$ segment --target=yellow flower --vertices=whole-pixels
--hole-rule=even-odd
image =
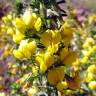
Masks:
[[[96,45],[94,45],[92,49],[94,53],[95,50],[96,52]]]
[[[41,62],[40,63],[40,71],[41,73],[45,73],[46,69],[47,71],[47,66],[43,61]]]
[[[35,60],[37,65],[40,66],[41,63],[45,61],[43,61],[44,57],[44,53],[38,53],[40,54],[36,56]]]
[[[74,93],[73,92],[73,91],[69,89],[68,89],[64,92],[67,92],[65,93],[69,95]]]
[[[88,61],[88,57],[86,56],[80,61],[82,64],[86,64]]]
[[[32,41],[28,43],[27,45],[28,51],[29,49],[32,55],[34,55],[32,54],[36,51],[37,47],[36,42],[34,41]]]
[[[42,22],[40,16],[36,21],[34,26],[37,31],[40,31],[41,26]]]
[[[75,31],[73,27],[72,29],[71,26],[67,23],[69,22],[66,22],[62,25],[61,30],[61,35],[65,37],[66,36],[72,36],[74,31]]]
[[[24,58],[24,55],[19,51],[15,49],[13,51],[13,55],[17,58],[21,60],[22,59]]]
[[[13,17],[11,14],[8,14],[7,17],[9,21],[11,21]]]
[[[80,61],[81,60],[77,59],[76,60],[73,64],[73,66],[78,67],[79,67],[80,63]]]
[[[33,88],[29,88],[28,93],[27,91],[28,96],[35,96],[38,91],[38,88],[34,86],[31,87]]]
[[[3,16],[2,19],[4,23],[7,23],[8,22],[8,18],[5,16]]]
[[[16,29],[16,34],[13,34],[13,41],[18,44],[24,39],[24,35],[17,30]]]
[[[52,33],[52,40],[53,44],[58,44],[59,43],[61,39],[61,35],[59,31],[57,30],[53,30]]]
[[[74,36],[64,36],[66,37],[62,38],[62,42],[63,41],[65,46],[69,46],[73,37]]]
[[[44,61],[44,53],[40,53],[37,57],[36,55],[36,60],[35,58],[36,61],[36,63],[39,67],[40,65],[40,72],[44,73],[47,69],[47,66]]]
[[[3,55],[6,57],[10,56],[10,49],[5,49]]]
[[[7,33],[7,34],[12,36],[14,33],[14,32],[13,28],[8,28]]]
[[[89,16],[88,20],[90,25],[91,24],[92,24],[94,20],[96,23],[96,15],[92,15],[93,16]]]
[[[71,66],[76,59],[77,57],[77,52],[73,51],[69,53],[63,60],[63,64],[65,64],[67,66]]]
[[[13,20],[13,25],[19,30],[24,33],[24,32],[26,28],[25,22],[20,18],[16,18],[14,22]]]
[[[22,50],[20,50],[24,55],[26,58],[31,59],[31,53],[28,49],[27,44],[26,44],[22,46]]]
[[[82,47],[86,50],[87,49],[89,49],[90,44],[87,42],[85,42]]]
[[[80,86],[81,80],[79,71],[75,71],[74,75],[75,75],[71,80],[67,80],[68,86],[68,88],[75,90],[80,88]]]
[[[49,52],[46,52],[44,55],[44,61],[47,66],[48,67],[49,67],[53,64],[55,60],[54,61],[54,56],[52,54],[51,56]]]
[[[96,76],[94,74],[90,73],[88,73],[86,78],[85,79],[86,82],[91,82],[89,81],[95,80]]]
[[[60,42],[61,38],[61,37],[60,33],[56,30],[47,30],[47,31],[43,33],[41,37],[41,41],[44,45],[44,46],[48,47],[47,46],[54,44],[58,44]]]
[[[94,44],[95,43],[93,38],[89,37],[88,37],[86,41],[87,42],[90,44]]]
[[[61,48],[60,55],[61,62],[67,66],[71,66],[73,63],[73,61],[74,63],[77,57],[77,52],[76,51],[72,51],[70,48],[66,47],[65,46],[62,50]]]
[[[75,32],[75,29],[72,27],[71,26],[68,22],[67,20],[61,27],[61,32],[62,40],[64,43],[64,45],[69,46],[71,42],[73,36],[73,32]]]
[[[62,81],[58,83],[57,86],[56,86],[59,91],[61,91],[68,88],[68,85],[66,81]]]
[[[58,67],[48,71],[48,81],[50,84],[51,85],[56,85],[64,79],[64,67],[62,66],[60,67]]]
[[[88,85],[91,90],[96,90],[96,81],[91,81]]]
[[[40,54],[36,57],[36,61],[37,63],[40,67],[40,71],[44,73],[54,62],[54,60],[55,60],[53,55],[52,55],[48,52],[44,52],[46,53]]]
[[[26,10],[23,15],[23,17],[22,15],[23,20],[27,26],[30,26],[32,21],[32,14],[31,10]]]
[[[37,19],[37,17],[35,13],[31,13],[33,12],[30,10],[26,10],[24,13],[23,17],[22,17],[24,22],[28,28],[32,28],[34,25]]]
[[[39,70],[39,67],[37,66],[32,66],[32,73],[35,75],[37,75]]]
[[[51,54],[52,55],[58,51],[59,45],[60,44],[53,44],[47,47],[47,52]]]
[[[96,68],[95,64],[93,64],[89,66],[87,70],[88,73],[94,73],[92,74],[96,73]]]
[[[5,28],[1,28],[1,32],[4,33],[7,31]]]
[[[18,50],[21,51],[22,51],[23,46],[27,46],[28,39],[24,40],[23,39],[20,43]]]
[[[36,50],[36,42],[34,41],[28,43],[28,40],[22,40],[18,49],[19,51],[23,53],[26,58],[31,59],[31,57]]]
[[[68,47],[63,47],[65,48],[61,49],[60,53],[60,57],[61,61],[63,61],[65,57],[69,54],[70,51]]]
[[[8,29],[10,27],[4,24],[1,24],[1,32],[5,33]]]
[[[21,68],[23,71],[27,69],[27,65],[22,65]]]
[[[82,51],[83,55],[89,57],[91,56],[93,50],[92,49],[91,47],[89,51],[83,50]]]
[[[52,41],[52,32],[51,34],[50,30],[48,30],[42,34],[41,37],[41,41],[44,45],[44,46],[48,47],[47,46],[51,45]]]

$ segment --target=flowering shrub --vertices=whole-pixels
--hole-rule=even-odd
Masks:
[[[6,47],[3,56],[7,57],[11,55],[15,57],[14,63],[12,62],[8,62],[8,76],[10,77],[11,81],[9,85],[10,93],[9,91],[10,96],[16,95],[17,96],[71,96],[95,96],[96,94],[96,83],[95,68],[96,70],[95,61],[95,53],[96,49],[95,40],[95,34],[94,36],[95,27],[96,19],[95,21],[96,16],[94,15],[88,17],[81,22],[80,22],[75,18],[77,14],[72,11],[65,20],[62,20],[62,16],[60,19],[57,14],[55,17],[54,13],[55,14],[53,10],[49,10],[51,14],[53,12],[53,19],[49,14],[46,18],[46,14],[44,14],[44,9],[42,12],[42,7],[45,6],[40,3],[42,2],[38,2],[40,5],[39,11],[37,6],[36,5],[37,9],[29,7],[23,12],[18,15],[10,13],[2,18],[3,22],[1,26],[1,32],[8,35],[12,40],[13,41],[11,46]],[[1,91],[0,96],[5,96],[4,91],[3,85],[0,83],[0,90],[3,90]],[[2,81],[4,79],[0,78],[1,82]],[[12,56],[11,61],[13,58]],[[35,0],[34,3],[36,3]]]

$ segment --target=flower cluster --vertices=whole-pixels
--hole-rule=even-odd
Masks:
[[[86,82],[88,82],[88,85],[91,90],[96,90],[96,84],[95,86],[96,82],[95,79],[96,81],[95,69],[96,71],[96,66],[93,64],[89,66],[87,70]]]
[[[0,68],[0,75],[2,74],[0,77],[0,96],[5,96],[8,92],[10,96],[12,95],[21,96],[64,96],[95,96],[96,94],[96,54],[95,55],[96,49],[95,41],[96,37],[96,15],[90,15],[92,16],[85,15],[83,19],[82,20],[78,20],[83,16],[83,11],[79,14],[76,9],[71,12],[68,12],[68,16],[63,22],[62,17],[59,18],[59,14],[53,10],[49,9],[51,5],[44,6],[43,4],[46,0],[43,2],[40,0],[35,1],[33,0],[34,1],[32,6],[23,10],[24,11],[17,15],[18,14],[12,13],[8,14],[2,18],[1,28],[0,32],[1,31],[0,35],[4,34],[2,39],[1,37],[1,41],[4,40],[5,42],[6,47],[1,49],[0,52],[0,59],[1,65],[7,64],[7,68],[5,65],[4,68]],[[59,2],[53,2],[56,0],[53,0],[52,4],[55,3],[59,4],[57,3]],[[48,7],[48,9],[44,10],[43,6],[44,7]],[[3,74],[3,73],[6,69],[6,72]],[[54,6],[51,7],[54,9]],[[0,44],[1,48],[2,44]],[[68,11],[70,11],[69,8]],[[34,3],[37,2],[36,4]],[[3,85],[5,84],[6,86]],[[61,12],[60,15],[61,16]]]
[[[81,61],[82,64],[86,64],[89,58],[91,57],[92,53],[94,53],[96,51],[96,47],[94,39],[90,38],[87,38],[87,39],[83,45],[83,49],[82,52],[84,55],[83,59]]]
[[[76,59],[77,57],[77,53],[76,51],[72,49],[71,44],[74,32],[75,32],[76,28],[72,26],[71,21],[66,19],[66,20],[59,29],[57,27],[53,29],[44,28],[43,21],[43,17],[41,17],[37,14],[33,12],[32,11],[31,9],[27,9],[24,13],[24,14],[19,17],[17,17],[14,15],[10,15],[3,17],[4,24],[2,24],[2,32],[4,32],[11,36],[16,44],[13,48],[13,55],[24,65],[21,65],[22,67],[21,71],[22,69],[25,73],[25,75],[20,77],[16,82],[16,84],[19,84],[22,88],[23,91],[26,92],[28,91],[28,93],[25,93],[29,96],[33,96],[33,94],[35,94],[41,91],[40,89],[44,90],[43,87],[43,85],[46,89],[49,89],[46,87],[50,87],[50,90],[55,89],[63,93],[66,91],[66,95],[69,92],[71,95],[71,90],[67,89],[69,88],[73,90],[79,89],[80,87],[80,80],[79,71],[75,70],[74,71],[74,67],[73,63]],[[13,68],[11,74],[17,74],[15,73],[19,71],[19,68],[19,66],[15,64],[12,68]],[[67,73],[67,69],[69,70]],[[30,84],[31,83],[32,83],[31,87]],[[49,94],[48,90],[47,90],[48,94]],[[41,80],[45,79],[44,80],[44,81]],[[28,64],[25,63],[27,62]],[[43,82],[45,81],[46,83]],[[41,86],[40,88],[38,87]],[[48,82],[48,86],[47,84]]]

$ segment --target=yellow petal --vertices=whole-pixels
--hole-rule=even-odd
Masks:
[[[46,45],[46,47],[50,45],[51,45],[52,41],[52,34],[49,29],[48,31],[47,29],[47,32],[45,32],[41,35],[41,39],[42,45],[43,43],[45,47]]]
[[[29,49],[28,51],[28,46],[27,48],[28,42],[27,44],[28,40],[22,40],[18,49],[19,51],[23,53],[26,58],[30,59],[32,55],[30,51]]]
[[[45,72],[47,69],[47,67],[45,63],[43,62],[41,62],[40,65],[40,72],[45,73]]]
[[[35,96],[38,90],[37,89],[32,87],[31,89],[30,87],[27,93],[28,96]]]
[[[80,87],[81,80],[79,71],[76,71],[75,74],[74,78],[71,80],[69,80],[67,81],[68,85],[69,88],[75,90],[79,89]]]
[[[91,90],[96,90],[96,81],[91,81],[88,85]]]
[[[21,60],[22,59],[24,58],[23,54],[17,50],[15,48],[13,51],[13,55],[17,58]]]
[[[87,70],[89,74],[90,73],[94,73],[92,74],[96,73],[96,68],[95,64],[93,64],[89,66]]]
[[[24,45],[22,48],[21,52],[23,53],[26,58],[30,59],[31,57],[31,53],[28,49],[27,45]]]
[[[40,31],[41,25],[42,23],[41,18],[38,18],[37,21],[36,21],[34,26],[37,31]]]
[[[13,41],[18,44],[24,39],[24,35],[23,34],[19,34],[19,35],[14,34],[13,37]]]
[[[31,41],[33,42],[29,42],[27,45],[28,51],[29,49],[32,55],[36,50],[37,46],[35,41]]]
[[[36,64],[40,66],[41,63],[44,62],[44,56],[42,55],[38,55],[37,57],[36,55],[35,61],[36,59]]]
[[[61,35],[60,32],[59,32],[56,30],[52,32],[52,40],[53,44],[55,44],[59,43],[61,39]]]
[[[13,17],[11,14],[8,14],[7,17],[9,21],[11,21]]]
[[[49,67],[54,63],[54,60],[55,62],[54,56],[50,55],[50,53],[46,52],[44,55],[44,62],[48,68]]]
[[[34,12],[33,14],[31,10],[27,10],[24,12],[23,19],[23,20],[28,28],[32,28],[34,25],[36,21],[37,17],[35,13]]]
[[[70,51],[68,47],[63,47],[65,48],[61,49],[60,54],[60,58],[62,62],[66,56],[70,53]]]
[[[23,32],[23,30],[27,29],[26,28],[26,26],[24,22],[21,18],[16,18],[14,22],[13,20],[13,24],[15,27]]]
[[[63,64],[65,64],[67,66],[71,66],[74,61],[76,60],[77,56],[77,52],[73,52],[75,51],[71,52],[70,52],[67,57],[63,60]]]
[[[14,33],[14,32],[13,28],[8,28],[7,33],[7,34],[12,36]]]
[[[64,78],[64,67],[60,66],[62,67],[58,67],[51,70],[49,70],[48,75],[48,82],[52,85],[57,85],[57,83],[61,82]]]
[[[66,81],[62,81],[58,83],[56,87],[57,87],[58,91],[63,91],[63,90],[68,88],[68,85]]]
[[[47,52],[51,54],[49,55],[52,55],[58,51],[59,45],[57,44],[53,44],[49,46],[48,45]]]
[[[74,31],[73,27],[72,29],[71,26],[67,23],[69,22],[66,22],[62,25],[61,30],[61,35],[64,36],[70,36],[71,35],[72,36]]]
[[[8,18],[5,16],[3,16],[2,19],[4,23],[7,23],[8,22]]]
[[[32,21],[32,14],[31,10],[27,10],[26,12],[25,10],[23,17],[22,17],[24,22],[25,22],[26,25],[30,25]]]
[[[62,42],[63,41],[65,46],[69,46],[71,42],[72,38],[72,36],[66,36],[62,38]]]

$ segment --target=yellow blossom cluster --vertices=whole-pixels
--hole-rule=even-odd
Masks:
[[[36,42],[34,41],[28,42],[28,40],[22,40],[18,49],[19,50],[15,49],[14,48],[13,53],[15,57],[19,59],[23,59],[24,57],[30,59],[31,59],[31,57],[34,53],[36,51],[37,45],[36,47]]]
[[[70,24],[67,19],[62,25],[60,29],[57,28],[53,29],[44,29],[43,24],[42,18],[40,17],[29,9],[27,9],[24,13],[24,14],[19,17],[8,15],[8,16],[3,18],[4,23],[2,26],[2,32],[4,32],[4,31],[11,36],[12,36],[13,40],[17,45],[14,45],[13,48],[13,55],[18,59],[23,62],[25,61],[30,62],[33,64],[31,72],[33,76],[37,76],[40,74],[45,75],[48,82],[50,86],[56,87],[58,91],[63,92],[66,90],[67,93],[67,90],[70,94],[70,90],[68,91],[67,89],[69,88],[75,90],[80,88],[80,78],[79,71],[73,71],[72,74],[75,74],[70,77],[70,75],[67,76],[65,70],[66,72],[66,67],[70,68],[74,66],[73,63],[76,60],[77,56],[77,52],[71,48],[71,43],[75,29],[74,27],[70,25]],[[26,80],[26,79],[30,77],[31,76],[27,73],[18,80],[16,82],[17,84],[22,85]],[[34,87],[27,89],[28,93],[28,96],[34,96],[31,94],[35,94],[37,91],[35,87],[33,88]],[[18,70],[16,66],[12,66],[14,67],[12,72],[14,72],[11,74],[16,74],[16,70]],[[21,70],[26,71],[27,67],[26,66],[28,65],[23,65],[25,66],[22,66]],[[39,39],[37,38],[38,36],[39,38]],[[67,79],[70,78],[72,79]],[[10,16],[10,20],[9,18]],[[6,27],[7,25],[7,29]],[[34,36],[35,34],[35,38]]]
[[[96,65],[94,64],[90,65],[87,69],[87,75],[85,79],[85,80],[88,84],[89,88],[92,90],[96,90],[96,73],[95,75],[96,71]]]
[[[9,80],[3,80],[3,74],[0,78],[0,96],[5,96],[8,94],[3,92],[4,89],[4,91],[8,90],[9,94],[13,96],[44,96],[48,94],[48,96],[96,96],[96,15],[84,16],[87,18],[81,18],[82,16],[79,18],[78,14],[77,9],[73,10],[73,13],[71,9],[67,4],[68,10],[67,15],[68,15],[66,19],[63,21],[62,17],[58,17],[62,15],[58,13],[60,12],[55,12],[55,8],[54,7],[56,2],[55,1],[57,0],[45,0],[43,3],[43,0],[30,0],[33,2],[31,7],[29,7],[21,11],[25,11],[21,13],[20,14],[10,13],[3,17],[2,16],[2,20],[0,28],[0,36],[2,36],[0,42],[1,44],[3,40],[5,41],[6,47],[0,49],[0,58],[1,66],[4,66],[1,64],[6,64],[7,62],[7,69],[6,66],[0,68],[0,75],[2,74],[5,69],[7,71],[4,75],[4,78]],[[42,4],[47,1],[50,2],[52,1],[54,4],[54,6],[52,6],[52,10],[50,9],[51,5],[47,5],[49,6],[47,11],[46,5]],[[34,7],[35,2],[37,2],[35,7]],[[11,60],[7,58],[10,56]],[[40,2],[40,6],[36,6],[39,4]],[[0,47],[2,46],[2,43],[1,45],[0,43]],[[34,8],[36,7],[39,7],[35,9]],[[6,88],[4,85],[5,82]],[[62,2],[64,1],[59,1]],[[7,35],[8,37],[5,36]],[[5,75],[8,74],[7,76]]]
[[[84,56],[81,60],[82,65],[83,64],[86,64],[91,56],[93,52],[95,52],[96,51],[96,47],[94,39],[90,37],[91,38],[87,38],[87,39],[83,45],[83,47],[82,45],[83,49],[82,52]]]
[[[1,19],[4,21],[4,24],[1,25],[2,30],[0,31],[3,32],[7,32],[7,34],[11,35],[13,39],[14,42],[18,44],[25,38],[25,35],[24,35],[26,31],[27,30],[31,29],[34,30],[39,31],[42,23],[41,20],[41,18],[40,17],[36,17],[38,16],[34,13],[31,12],[33,11],[29,9],[25,11],[22,17],[14,17],[16,16],[9,14],[11,15],[5,16]]]

